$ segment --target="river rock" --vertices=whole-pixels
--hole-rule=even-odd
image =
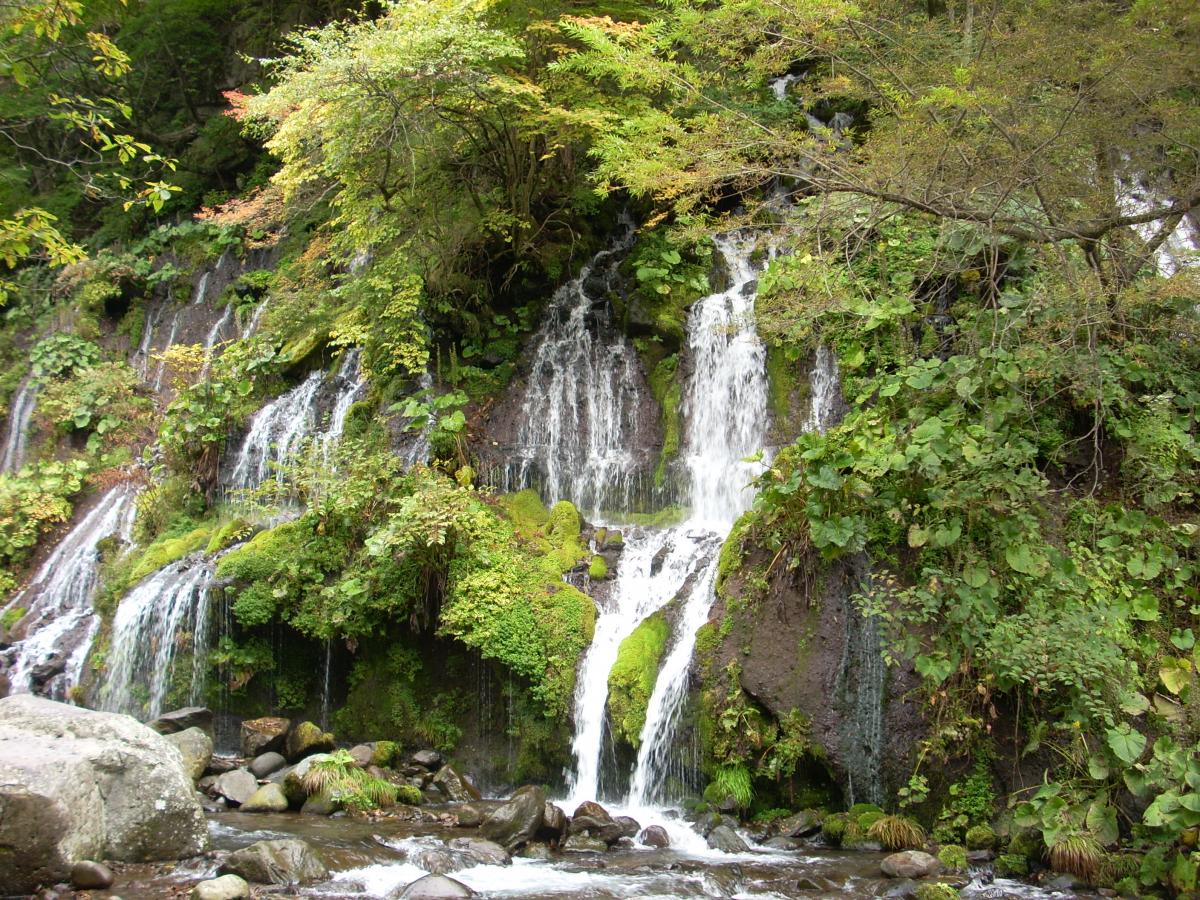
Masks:
[[[572,834],[562,843],[562,851],[567,852],[594,852],[603,853],[608,850],[608,844],[603,840],[584,834]]]
[[[711,831],[707,837],[707,844],[709,848],[718,850],[727,853],[743,853],[749,850],[748,846],[733,829],[726,825],[719,825]]]
[[[194,782],[202,778],[212,758],[213,752],[213,742],[207,733],[200,728],[194,726],[178,732],[167,733],[164,738],[178,749],[183,759],[185,773]]]
[[[464,803],[454,808],[453,813],[457,820],[459,827],[479,827],[486,817],[489,811],[482,808],[479,805],[471,803]]]
[[[280,782],[286,796],[293,807],[298,808],[303,805],[308,796],[308,792],[303,783],[304,777],[313,764],[331,757],[327,754],[315,754],[304,759],[295,765],[287,769]],[[276,773],[270,779],[274,782]]]
[[[445,765],[440,768],[434,776],[432,782],[445,796],[449,800],[453,802],[468,802],[482,800],[482,793],[451,765]]]
[[[300,812],[305,815],[329,816],[340,809],[340,804],[331,798],[328,793],[322,793],[310,796],[305,800]]]
[[[239,805],[243,804],[253,796],[258,788],[257,780],[247,769],[236,769],[218,777],[212,789],[215,794],[224,798],[229,802]]]
[[[289,761],[295,763],[302,759],[317,753],[328,753],[334,749],[334,736],[330,733],[322,731],[316,724],[306,721],[295,726],[287,735],[285,743],[285,754]]]
[[[509,865],[512,860],[511,854],[501,845],[486,839],[471,837],[451,839],[448,844],[449,848],[470,857],[476,865]]]
[[[192,900],[251,900],[251,891],[247,881],[233,873],[198,883],[194,888],[191,895]]]
[[[374,747],[366,744],[360,744],[353,747],[348,751],[355,764],[359,768],[366,768],[372,764],[375,753]]]
[[[538,833],[540,837],[554,841],[560,840],[567,833],[568,820],[564,811],[553,803],[547,802],[543,811],[543,819],[542,826]]]
[[[472,890],[460,882],[444,875],[431,874],[414,881],[402,889],[395,890],[387,895],[388,900],[451,900],[476,896]]]
[[[656,825],[652,825],[644,828],[639,837],[640,842],[647,846],[662,849],[670,847],[670,840],[669,836],[663,827]]]
[[[889,855],[881,862],[881,870],[884,875],[895,878],[922,878],[940,873],[942,868],[941,864],[936,857],[922,851],[908,850]]]
[[[407,862],[430,874],[437,875],[446,875],[468,867],[475,864],[471,860],[453,853],[445,847],[424,847],[413,850],[407,852]]]
[[[778,835],[761,842],[761,846],[768,849],[782,851],[795,851],[802,848],[803,844],[799,839]]]
[[[413,764],[432,771],[436,770],[441,767],[443,761],[443,757],[441,753],[432,749],[426,749],[415,752],[409,757],[409,761]]]
[[[793,815],[778,819],[771,823],[770,830],[771,834],[791,838],[807,837],[815,834],[821,830],[823,818],[819,812],[812,810],[804,810]]]
[[[277,717],[264,717],[256,719],[242,721],[240,728],[241,755],[251,759],[269,751],[283,751],[290,723],[288,719]]]
[[[285,767],[288,763],[283,755],[273,750],[256,756],[248,765],[248,769],[256,778],[263,779]]]
[[[268,783],[259,787],[240,807],[243,812],[285,812],[289,807],[289,802],[280,785],[272,783]]]
[[[540,787],[524,786],[516,791],[509,800],[495,808],[481,826],[484,835],[511,850],[533,839],[541,826],[546,802],[545,795]]]
[[[25,694],[0,699],[0,848],[0,884],[9,893],[31,893],[39,885],[65,881],[76,862],[89,859],[136,861],[175,859],[197,855],[207,847],[207,825],[177,749],[158,733],[128,716],[96,712]]]
[[[641,828],[640,823],[631,817],[627,816],[619,816],[613,819],[614,824],[620,829],[620,837],[634,838],[639,832]]]
[[[571,818],[574,819],[583,817],[587,817],[602,822],[608,822],[612,821],[612,817],[605,808],[598,803],[593,801],[584,801],[577,806]]]
[[[266,884],[302,884],[326,879],[329,875],[325,865],[305,841],[293,839],[259,841],[230,854],[220,868],[218,873],[237,875],[251,882]]]
[[[187,707],[164,713],[147,725],[163,735],[185,731],[191,728],[198,728],[211,735],[213,724],[213,714],[211,710],[201,707]]]
[[[78,890],[101,890],[109,888],[114,880],[114,874],[108,867],[100,863],[88,860],[83,860],[74,864],[71,870],[70,877],[71,886]]]

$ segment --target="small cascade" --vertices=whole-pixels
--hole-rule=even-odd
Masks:
[[[336,375],[338,390],[327,429],[321,440],[321,448],[324,461],[328,463],[344,432],[346,420],[351,406],[360,399],[367,384],[361,372],[361,350],[353,347],[347,351]]]
[[[807,431],[816,431],[823,434],[841,418],[841,393],[840,376],[836,354],[827,346],[823,344],[816,349],[813,367],[810,373],[811,408],[803,429]]]
[[[430,442],[430,435],[435,423],[431,419],[427,419],[422,428],[407,433],[397,449],[397,453],[404,462],[407,469],[416,465],[428,463],[432,450]],[[433,377],[426,371],[417,380],[418,393],[428,396],[433,386]]]
[[[0,474],[16,473],[25,462],[30,423],[37,403],[38,386],[32,377],[28,377],[20,386],[13,398],[10,407],[3,456],[0,460]]]
[[[272,464],[278,465],[291,459],[302,440],[314,434],[317,426],[316,399],[324,379],[323,372],[314,371],[301,384],[272,401],[257,412],[252,418],[231,474],[224,484],[228,490],[246,490],[255,488],[271,477]],[[275,471],[275,478],[282,483],[284,476],[283,471]]]
[[[802,76],[795,74],[787,74],[771,80],[769,86],[775,99],[782,102],[787,100],[790,86],[795,83],[801,80]]]
[[[1155,250],[1154,259],[1158,274],[1163,277],[1171,277],[1183,269],[1200,266],[1200,228],[1195,218],[1190,214],[1184,216],[1164,242]],[[1174,199],[1143,174],[1134,173],[1115,177],[1117,206],[1122,215],[1141,215],[1170,204]],[[1153,239],[1163,225],[1160,219],[1132,226],[1141,239],[1148,242]],[[1122,164],[1129,166],[1127,158]]]
[[[268,304],[267,300],[263,300],[255,308],[248,323],[239,336],[244,339],[254,336],[257,332],[260,326],[262,318]]]
[[[505,491],[537,486],[544,498],[571,500],[581,511],[594,517],[606,510],[627,511],[634,507],[642,488],[644,461],[637,458],[638,412],[643,400],[638,356],[629,342],[614,328],[606,299],[624,252],[633,244],[633,225],[626,219],[624,234],[609,248],[596,255],[575,278],[561,287],[553,297],[547,319],[537,335],[514,461],[500,486]]]
[[[327,461],[341,436],[350,407],[358,400],[366,385],[359,372],[359,350],[353,348],[347,351],[337,373],[331,376],[321,371],[314,371],[300,384],[271,401],[254,415],[228,475],[221,479],[226,491],[249,490],[257,487],[272,477],[282,485],[286,475],[280,465],[295,460],[302,447],[313,441]],[[323,415],[322,409],[330,409],[327,423]]]
[[[164,353],[173,346],[177,337],[182,318],[182,310],[176,310],[172,315],[166,340],[160,352]],[[161,391],[166,371],[166,358],[160,358],[156,369],[152,386],[155,392]]]
[[[715,548],[712,536],[704,531],[682,527],[664,530],[634,529],[625,532],[625,545],[613,591],[613,607],[600,612],[596,622],[593,640],[579,671],[575,696],[575,734],[573,745],[576,767],[570,778],[569,794],[577,802],[601,796],[602,755],[609,674],[616,661],[620,645],[646,617],[657,611],[674,598],[687,581],[712,557]]]
[[[233,304],[227,304],[222,315],[214,324],[207,334],[204,346],[204,361],[200,375],[200,380],[204,380],[211,370],[215,347],[223,331],[227,329],[233,321],[234,315],[234,309]]]
[[[322,730],[328,730],[330,726],[331,700],[332,694],[332,638],[326,638],[324,644],[323,676],[322,680],[321,701],[319,724]]]
[[[841,711],[839,740],[845,760],[847,775],[848,801],[851,805],[858,802],[882,804],[885,796],[882,774],[882,761],[884,746],[884,705],[887,677],[877,617],[860,614],[848,598],[844,612],[845,638],[842,664],[835,688],[836,701]],[[859,575],[865,583],[868,577],[864,560]]]
[[[10,693],[38,692],[62,700],[68,698],[70,689],[78,683],[99,622],[92,605],[97,587],[101,542],[114,536],[128,542],[132,531],[137,488],[124,484],[113,488],[104,495],[81,521],[62,539],[38,570],[29,584],[10,601],[6,609],[25,609],[25,613],[18,626],[24,637],[8,649]]]
[[[211,586],[216,559],[190,558],[170,564],[144,579],[123,598],[114,616],[110,646],[106,659],[107,669],[99,700],[101,708],[149,719],[162,713],[168,701],[192,704],[199,703],[204,685],[211,628],[209,622]],[[180,653],[188,653],[186,672],[177,673]],[[186,695],[179,693],[183,682],[188,686]]]
[[[155,305],[151,308],[144,325],[142,337],[137,350],[134,355],[133,360],[134,365],[143,381],[148,380],[150,368],[154,334],[156,325],[161,314],[161,308]]]

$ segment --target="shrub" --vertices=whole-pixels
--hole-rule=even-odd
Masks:
[[[740,809],[745,809],[749,807],[753,799],[753,790],[750,773],[744,764],[732,763],[718,767],[714,775],[710,788],[715,796],[723,800],[727,797],[732,797]]]
[[[382,779],[371,776],[365,770],[358,768],[348,751],[337,750],[327,758],[311,764],[302,779],[302,785],[309,796],[324,794],[336,802],[357,809],[369,809],[395,804],[399,791],[397,787]]]
[[[1105,857],[1104,849],[1092,835],[1084,833],[1069,833],[1060,836],[1048,847],[1047,858],[1051,868],[1055,870],[1073,874],[1091,884],[1096,883],[1101,865]]]

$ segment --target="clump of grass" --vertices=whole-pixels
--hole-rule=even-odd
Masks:
[[[358,767],[347,750],[337,750],[326,759],[312,763],[301,780],[305,790],[310,796],[324,794],[342,805],[358,809],[371,809],[394,804],[397,798],[398,787],[384,780],[373,776]]]
[[[1073,833],[1060,836],[1048,849],[1047,858],[1052,869],[1074,875],[1091,884],[1095,883],[1105,856],[1102,846],[1092,835],[1084,833]]]
[[[924,847],[926,840],[926,834],[920,825],[908,817],[896,815],[884,815],[873,822],[867,830],[867,836],[889,850],[918,849]]]

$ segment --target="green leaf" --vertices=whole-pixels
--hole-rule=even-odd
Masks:
[[[1132,764],[1140,757],[1146,746],[1146,739],[1143,735],[1126,724],[1124,724],[1115,729],[1109,729],[1106,735],[1108,745],[1119,760],[1127,764]]]
[[[1171,642],[1179,651],[1185,651],[1193,648],[1195,644],[1195,639],[1193,629],[1189,628],[1182,630],[1175,628],[1170,637]]]
[[[1034,550],[1030,545],[1023,543],[1017,543],[1008,545],[1005,550],[1005,557],[1008,564],[1012,569],[1023,574],[1034,575],[1039,575],[1044,573],[1049,566],[1044,556]]]
[[[1190,662],[1186,660],[1167,658],[1159,669],[1160,680],[1170,693],[1179,695],[1190,682],[1191,670]]]
[[[1085,821],[1087,827],[1096,837],[1101,844],[1108,845],[1116,843],[1119,838],[1119,833],[1116,810],[1106,802],[1102,800],[1092,802],[1088,810]]]
[[[1158,600],[1153,594],[1141,594],[1133,598],[1132,605],[1132,617],[1140,621],[1158,621],[1160,614]]]

